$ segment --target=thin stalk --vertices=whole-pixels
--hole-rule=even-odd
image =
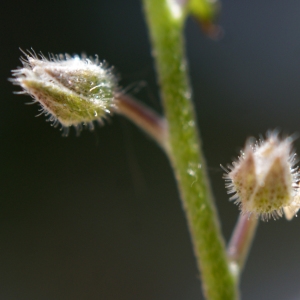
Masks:
[[[187,73],[187,64],[185,58],[183,32],[185,13],[177,0],[143,0],[146,17],[150,33],[154,56],[159,80],[166,118],[168,122],[170,151],[169,156],[178,184],[183,206],[188,222],[195,255],[197,259],[202,279],[204,293],[209,300],[232,300],[238,298],[235,279],[231,273],[227,259],[225,247],[221,232],[215,207],[213,201],[206,171],[205,162],[201,150],[193,107],[191,100],[191,91]]]
[[[125,116],[143,130],[159,144],[164,150],[168,151],[168,140],[167,135],[168,133],[166,120],[151,109],[141,103],[137,100],[130,96],[125,94],[120,93],[116,95],[117,107],[116,112]]]
[[[259,221],[257,217],[253,216],[250,216],[246,214],[241,214],[239,217],[230,241],[228,245],[227,251],[228,259],[229,259],[232,271],[236,275],[237,279],[240,275],[247,258],[250,249],[252,244]]]

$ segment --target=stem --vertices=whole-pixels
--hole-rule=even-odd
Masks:
[[[125,116],[151,136],[162,148],[168,151],[167,124],[166,120],[149,108],[142,104],[131,96],[119,93],[116,97],[117,103],[117,107],[116,112],[117,112]]]
[[[232,272],[236,274],[236,277],[239,277],[246,260],[254,238],[258,223],[258,218],[254,216],[250,216],[246,214],[242,215],[241,213],[238,220],[234,230],[230,241],[228,245],[227,254],[230,261]]]
[[[231,273],[227,259],[224,243],[220,232],[220,228],[207,177],[205,162],[201,150],[191,98],[191,91],[187,74],[187,66],[184,51],[183,29],[185,16],[184,12],[175,0],[143,0],[144,6],[152,43],[154,56],[156,60],[156,64],[164,107],[169,129],[169,138],[170,148],[169,155],[178,184],[184,210],[186,214],[195,253],[201,273],[204,293],[208,299],[228,300],[237,299],[237,293],[235,280]]]

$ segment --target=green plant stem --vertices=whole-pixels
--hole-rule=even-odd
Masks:
[[[242,213],[239,217],[231,238],[227,249],[227,253],[231,268],[233,273],[234,273],[238,279],[240,275],[247,258],[250,249],[254,238],[259,221],[256,216],[242,215]]]
[[[206,172],[206,168],[199,141],[193,107],[191,100],[191,91],[187,74],[187,64],[185,59],[183,33],[185,13],[177,0],[143,0],[146,17],[150,33],[153,50],[153,54],[155,58],[162,98],[169,129],[169,140],[170,148],[169,155],[178,184],[183,206],[188,222],[194,249],[202,279],[204,293],[209,300],[230,300],[239,298],[234,277],[231,273],[227,259],[225,247],[220,231],[219,223],[211,194]]]

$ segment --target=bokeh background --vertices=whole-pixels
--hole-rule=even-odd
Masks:
[[[143,300],[191,300],[202,299],[198,275],[185,220],[170,167],[166,157],[152,141],[128,121],[116,115],[103,127],[91,132],[86,130],[77,138],[73,130],[67,138],[62,138],[60,130],[52,128],[43,116],[35,118],[38,107],[24,105],[31,98],[12,94],[19,89],[8,82],[10,71],[20,65],[20,48],[53,53],[79,53],[96,54],[116,67],[121,77],[120,84],[149,106],[161,113],[161,108],[147,34],[140,0],[34,1],[16,1],[3,1],[0,13],[0,73],[1,108],[0,113],[0,177],[0,298],[6,300],[63,300],[68,299]],[[225,32],[224,38],[216,42],[204,36],[197,23],[190,19],[186,23],[187,50],[195,103],[205,154],[225,237],[228,241],[239,212],[237,207],[228,201],[219,164],[228,164],[236,156],[248,136],[263,134],[269,129],[280,128],[285,134],[300,132],[300,18],[300,2],[295,0],[249,1],[224,0],[220,23]],[[244,300],[276,300],[300,298],[299,276],[300,272],[300,220],[296,219],[290,223],[283,219],[260,224],[254,244],[242,278],[241,291]],[[300,149],[300,141],[296,140],[296,148]]]

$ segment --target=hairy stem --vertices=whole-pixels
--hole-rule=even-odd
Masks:
[[[168,133],[166,120],[162,117],[149,108],[142,104],[131,96],[120,93],[116,97],[117,102],[117,107],[116,112],[125,116],[143,130],[157,142],[164,150],[168,151],[168,140],[167,135]]]
[[[228,245],[227,252],[228,258],[229,258],[232,271],[238,278],[242,270],[248,255],[259,221],[257,217],[241,214],[238,220],[234,230],[230,241]]]
[[[201,152],[193,106],[191,100],[191,92],[187,72],[187,65],[184,50],[183,29],[185,17],[185,13],[177,0],[143,0],[147,20],[154,54],[165,112],[168,123],[169,132],[170,158],[178,184],[184,210],[186,214],[195,253],[201,273],[204,293],[208,299],[228,300],[238,299],[235,280],[231,273],[227,259],[225,247],[220,231],[217,215],[213,201],[207,176],[205,162]]]

